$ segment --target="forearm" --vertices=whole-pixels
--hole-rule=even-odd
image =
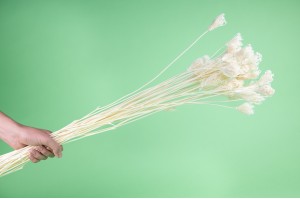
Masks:
[[[15,133],[16,132],[21,128],[21,124],[20,124],[16,122],[12,119],[6,115],[2,112],[0,112],[0,139],[1,139],[6,142],[8,142],[8,139],[12,139],[10,138],[16,136]]]

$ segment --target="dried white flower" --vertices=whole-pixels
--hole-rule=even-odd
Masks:
[[[273,75],[271,71],[269,70],[267,70],[261,77],[258,81],[257,83],[260,85],[264,85],[269,84],[273,81]]]
[[[238,80],[234,78],[232,79],[231,79],[226,83],[218,88],[221,90],[224,90],[231,91],[242,87],[244,83],[244,81],[242,80]],[[234,93],[230,93],[226,96],[230,96],[233,97]]]
[[[245,54],[245,56],[243,60],[242,61],[243,64],[246,65],[249,70],[258,70],[258,66],[259,64],[262,60],[262,55],[260,53],[256,53],[252,52],[248,54]]]
[[[230,90],[239,88],[243,86],[244,82],[245,81],[234,79],[233,79],[226,85],[229,86],[231,89]]]
[[[226,44],[227,48],[227,52],[232,53],[236,52],[240,50],[242,46],[242,38],[240,33],[236,33],[238,34],[231,40]]]
[[[257,92],[261,94],[262,95],[267,97],[268,96],[272,96],[275,92],[275,90],[269,85],[264,85],[260,87],[257,89]]]
[[[208,30],[211,31],[219,27],[223,26],[227,23],[224,16],[224,13],[223,13],[219,15],[213,22],[209,27]]]
[[[240,66],[236,63],[231,63],[227,64],[220,68],[220,69],[223,73],[225,75],[228,77],[235,77],[239,75],[240,73]]]
[[[220,14],[210,26],[208,30],[201,35],[169,64],[156,76],[151,80],[135,91],[104,107],[99,107],[84,117],[73,122],[62,129],[51,134],[55,140],[62,144],[96,134],[108,131],[137,120],[154,113],[164,110],[169,110],[184,104],[208,104],[237,109],[239,111],[249,115],[254,113],[253,109],[254,104],[258,104],[264,100],[269,96],[273,95],[275,91],[270,85],[273,80],[273,75],[271,71],[266,71],[259,80],[256,80],[260,73],[258,66],[261,61],[261,55],[253,51],[251,45],[242,48],[242,37],[238,33],[232,40],[227,43],[227,51],[218,55],[219,50],[212,58],[205,56],[197,60],[189,67],[188,71],[183,72],[155,86],[141,90],[155,80],[171,66],[191,48],[200,39],[208,32],[226,24],[224,14]],[[14,151],[0,157],[0,177],[7,174],[22,168],[25,163],[29,161],[28,152],[35,146],[29,146]],[[236,106],[223,104],[242,100],[244,103],[237,107]],[[228,97],[223,101],[222,97]],[[251,82],[248,81],[252,79],[256,79]]]
[[[234,92],[239,98],[244,99],[244,100],[253,104],[260,104],[265,98],[260,94],[255,91],[256,87],[254,86],[246,86],[248,87],[243,87],[239,89],[236,89]]]
[[[209,63],[210,61],[210,59],[208,55],[206,55],[202,57],[195,60],[191,65],[188,70],[190,71],[195,70],[196,70],[203,67]]]
[[[244,110],[243,107],[248,107],[250,111],[254,104],[259,104],[266,99],[266,97],[273,95],[275,91],[270,85],[273,79],[273,75],[270,71],[266,71],[259,80],[256,80],[259,76],[261,72],[258,66],[262,59],[261,54],[255,52],[250,44],[242,48],[242,38],[240,34],[237,34],[232,40],[227,43],[227,51],[214,59],[210,59],[204,57],[195,61],[190,68],[193,68],[192,72],[197,76],[197,82],[200,82],[199,88],[203,90],[217,93],[220,92],[229,98],[229,102],[232,100],[243,100],[249,104],[241,106],[239,109]],[[251,82],[247,80],[255,80]],[[251,114],[251,111],[247,112]]]
[[[248,58],[252,58],[255,54],[251,44],[248,44],[244,49],[243,47],[244,51],[244,56]]]
[[[237,110],[245,114],[250,115],[254,113],[253,106],[252,104],[246,102],[246,103],[243,104],[235,108],[237,109]]]
[[[261,72],[260,70],[250,70],[249,67],[242,67],[243,74],[238,76],[238,78],[243,80],[252,79],[256,79],[258,77]]]
[[[266,99],[261,95],[258,93],[254,92],[252,95],[244,96],[244,98],[245,100],[254,104],[259,104]]]

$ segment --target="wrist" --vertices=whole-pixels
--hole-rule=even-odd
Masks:
[[[18,137],[18,135],[23,126],[23,125],[20,124],[16,122],[4,114],[2,113],[0,113],[0,138],[6,142],[7,142],[7,140]]]

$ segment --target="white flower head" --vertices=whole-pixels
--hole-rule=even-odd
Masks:
[[[223,13],[219,15],[212,23],[209,27],[208,30],[211,31],[219,27],[223,26],[227,23],[224,16],[224,13]]]
[[[254,114],[253,105],[249,103],[247,103],[247,102],[235,108],[237,109],[237,110],[245,114],[250,115]]]
[[[253,94],[246,97],[245,96],[245,100],[254,104],[259,104],[266,99],[261,95],[258,93],[254,92]]]
[[[223,85],[224,86],[218,87],[222,90],[225,90],[230,91],[240,88],[243,86],[244,82],[243,80],[238,80],[234,78],[230,79],[229,78],[228,82]],[[234,93],[230,92],[230,96],[234,95]]]
[[[246,80],[255,79],[260,75],[261,71],[259,70],[250,70],[248,66],[246,67],[244,66],[242,71],[244,72],[243,74],[238,77],[241,79]]]
[[[195,60],[192,64],[190,68],[191,69],[201,68],[202,67],[209,63],[210,59],[208,55],[206,55],[202,57]]]
[[[240,50],[242,46],[242,38],[240,33],[237,33],[235,37],[229,41],[226,45],[227,47],[227,52],[232,53],[236,52]]]
[[[257,91],[259,93],[262,95],[267,97],[268,96],[272,96],[275,92],[275,91],[271,86],[267,84],[268,85],[264,85],[258,88]]]
[[[258,52],[254,53],[253,49],[251,52],[251,49],[253,48],[249,47],[248,50],[249,51],[244,54],[245,55],[243,60],[242,62],[246,65],[247,65],[249,69],[253,70],[257,70],[259,65],[262,60],[262,55],[259,53]]]
[[[236,95],[240,97],[241,99],[245,99],[244,100],[253,104],[259,104],[266,99],[264,98],[266,97],[264,97],[260,94],[254,91],[255,87],[251,86],[247,87],[244,87],[240,89],[238,89],[235,91]]]
[[[216,72],[202,79],[202,81],[200,85],[201,88],[206,89],[210,88],[210,89],[223,85],[226,80],[225,76],[221,73],[220,72]]]
[[[249,44],[244,48],[244,52],[245,58],[251,59],[252,58],[256,55],[255,54],[251,44]]]
[[[188,71],[194,71],[192,72],[196,75],[200,75],[206,70],[205,67],[209,66],[211,61],[209,57],[209,56],[206,55],[202,57],[195,60],[188,69]]]
[[[227,62],[228,62],[228,63],[233,61],[234,59],[235,61],[235,57],[234,54],[230,53],[224,53],[221,58],[222,61]]]
[[[261,85],[265,85],[270,84],[273,80],[273,75],[271,71],[269,70],[267,70],[261,77],[258,81],[258,84]]]
[[[239,75],[240,73],[240,66],[236,63],[229,63],[227,64],[220,68],[220,69],[225,76],[230,77],[235,77]]]

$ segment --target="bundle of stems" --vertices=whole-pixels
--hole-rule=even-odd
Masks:
[[[271,72],[267,70],[259,79],[260,70],[257,68],[261,60],[261,54],[255,53],[250,45],[243,48],[241,34],[237,34],[233,39],[228,42],[223,50],[219,50],[211,57],[205,56],[196,60],[187,70],[155,86],[144,88],[155,80],[172,65],[208,32],[226,24],[224,14],[220,14],[213,22],[205,32],[201,35],[187,48],[168,65],[153,79],[135,91],[106,106],[97,108],[93,111],[80,119],[74,121],[65,127],[57,131],[52,134],[53,138],[61,144],[65,144],[82,138],[114,129],[163,110],[169,110],[184,104],[207,104],[236,109],[246,114],[253,114],[253,105],[259,104],[267,97],[273,94],[274,90],[270,85],[274,77]],[[0,176],[6,175],[22,168],[29,161],[28,154],[35,146],[29,146],[0,156]],[[234,106],[234,102],[240,103],[238,106]]]

